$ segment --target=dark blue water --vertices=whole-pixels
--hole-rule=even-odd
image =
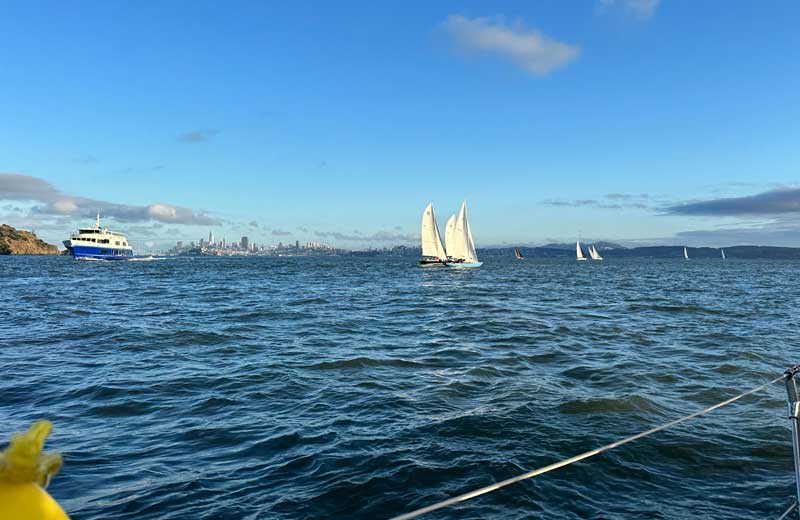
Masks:
[[[292,518],[386,518],[567,457],[715,403],[772,378],[800,358],[797,337],[800,330],[798,264],[790,262],[611,260],[601,263],[495,260],[476,270],[421,269],[410,260],[331,258],[176,259],[122,263],[81,262],[63,258],[5,258],[0,258],[0,430],[3,439],[43,417],[56,425],[47,446],[62,452],[66,464],[48,489],[75,519]],[[782,383],[707,416],[564,469],[433,514],[427,518],[776,518],[793,494],[790,435]]]

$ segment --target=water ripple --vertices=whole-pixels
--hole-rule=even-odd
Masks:
[[[44,416],[56,423],[51,445],[63,453],[66,465],[49,488],[75,519],[290,518],[385,518],[571,456],[719,401],[770,378],[797,359],[789,341],[799,327],[794,262],[628,260],[599,265],[550,260],[491,260],[478,270],[420,269],[405,259],[200,258],[128,263],[75,262],[65,258],[0,258],[0,304],[0,420],[7,435]],[[790,439],[783,390],[777,385],[730,407],[585,462],[444,511],[431,518],[776,518],[793,492]],[[78,286],[103,287],[75,295]]]

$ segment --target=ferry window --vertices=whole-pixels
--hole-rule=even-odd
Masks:
[[[115,241],[115,245],[120,245],[120,242],[119,241]]]

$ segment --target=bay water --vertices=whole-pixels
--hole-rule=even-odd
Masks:
[[[703,408],[775,377],[799,360],[800,290],[797,262],[633,259],[580,263],[566,260],[492,259],[479,269],[419,268],[414,258],[175,258],[136,262],[82,262],[63,257],[0,257],[0,440],[44,417],[55,425],[46,447],[62,452],[65,464],[48,489],[74,519],[387,518],[571,456]],[[569,467],[432,514],[428,518],[776,518],[791,501],[794,485],[785,389],[780,382],[729,407]]]

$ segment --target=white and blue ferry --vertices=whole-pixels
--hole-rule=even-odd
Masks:
[[[125,260],[133,257],[133,248],[129,245],[126,237],[122,233],[112,232],[106,228],[102,228],[100,224],[100,216],[98,212],[94,226],[90,228],[82,228],[72,234],[70,239],[62,241],[68,252],[76,259],[83,258],[105,260]]]

